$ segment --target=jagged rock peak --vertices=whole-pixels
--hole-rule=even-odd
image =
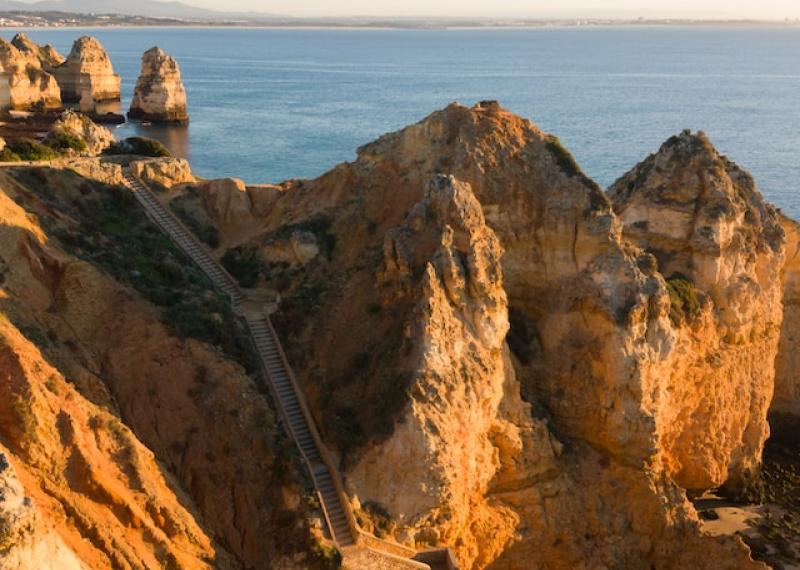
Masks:
[[[49,72],[56,67],[64,63],[65,59],[53,46],[49,44],[41,46],[32,41],[25,33],[20,32],[15,35],[11,43],[22,52],[30,53],[38,58],[43,68]]]
[[[774,367],[761,364],[774,362],[782,316],[780,279],[785,257],[785,235],[774,208],[765,202],[750,175],[718,152],[705,134],[685,131],[664,143],[660,149],[616,182],[608,192],[624,228],[624,237],[654,256],[669,289],[670,309],[678,343],[670,362],[669,387],[661,401],[662,426],[661,435],[665,461],[677,482],[685,488],[704,489],[721,485],[737,487],[747,483],[757,471],[763,446],[769,432],[766,417],[774,384]],[[714,382],[692,380],[713,377]]]
[[[0,108],[18,110],[39,110],[59,108],[61,104],[61,96],[59,87],[54,77],[42,69],[39,59],[33,54],[19,49],[11,43],[0,38]]]
[[[683,240],[690,234],[693,248],[717,253],[731,241],[726,233],[713,229],[734,222],[742,231],[747,230],[747,245],[777,251],[782,247],[783,233],[775,209],[764,200],[750,174],[719,153],[705,133],[686,130],[666,141],[657,153],[650,156],[613,184],[609,191],[609,196],[625,224],[627,233],[652,233],[662,237]],[[652,208],[658,208],[666,215],[660,219],[652,219]],[[642,208],[648,206],[647,212]]]
[[[180,68],[176,60],[158,47],[153,47],[144,53],[142,57],[141,73],[137,82],[129,113],[129,117],[153,122],[185,124],[189,121],[185,90],[181,77]]]
[[[120,91],[121,81],[120,76],[115,73],[110,58],[100,42],[95,38],[88,36],[83,36],[75,41],[69,55],[64,63],[55,69],[56,77],[61,88],[64,101],[71,102],[79,102],[86,90],[95,101],[116,101],[120,99]]]

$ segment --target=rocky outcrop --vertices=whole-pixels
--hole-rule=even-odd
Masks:
[[[11,569],[35,568],[42,570],[81,570],[85,567],[41,516],[32,497],[26,496],[23,485],[9,461],[9,453],[0,446],[0,567]]]
[[[83,153],[90,156],[98,155],[116,140],[108,129],[95,123],[88,116],[72,111],[65,111],[53,125],[46,139],[57,139],[65,135],[84,142],[86,147]]]
[[[398,304],[411,306],[403,319],[406,338],[412,340],[407,368],[416,375],[411,380],[409,408],[389,440],[369,450],[349,472],[349,482],[357,498],[379,502],[396,517],[400,540],[414,544],[465,544],[459,551],[462,560],[482,566],[515,537],[516,513],[487,498],[489,488],[501,468],[504,454],[518,450],[522,441],[531,438],[541,445],[546,465],[550,465],[559,446],[541,426],[531,427],[523,418],[530,417],[530,407],[522,402],[505,339],[508,329],[507,306],[500,261],[503,253],[496,235],[485,223],[482,209],[469,186],[445,175],[433,178],[421,202],[412,209],[403,224],[385,234],[383,266],[376,275],[381,298],[387,311]],[[508,418],[523,420],[519,425]]]
[[[148,183],[167,189],[177,185],[195,182],[196,179],[187,160],[183,159],[169,158],[156,158],[154,159],[138,160],[131,165],[131,167],[137,176]]]
[[[128,117],[156,123],[179,124],[186,124],[189,120],[187,109],[186,93],[181,78],[180,69],[176,60],[157,47],[153,47],[142,55],[141,72],[136,85]]]
[[[710,366],[691,371],[693,382],[716,386],[701,394],[715,396],[739,390],[741,402],[725,400],[704,410],[692,396],[682,403],[667,392],[679,387],[669,367],[689,364],[685,325],[671,317],[670,289],[653,255],[625,239],[626,227],[601,189],[585,175],[557,139],[490,101],[470,108],[455,104],[420,122],[359,149],[358,158],[312,181],[287,181],[243,246],[255,251],[299,231],[313,234],[320,251],[302,264],[267,258],[267,284],[281,293],[282,303],[275,317],[327,442],[340,454],[349,489],[369,526],[382,525],[399,541],[418,547],[452,545],[465,568],[708,567],[707,552],[715,552],[714,564],[732,568],[755,567],[741,543],[703,538],[684,489],[746,480],[759,461],[768,377],[746,367],[729,381]],[[743,206],[737,191],[726,194],[741,226],[741,238],[764,249],[739,272],[768,288],[765,277],[783,253],[769,216],[754,192]],[[771,298],[753,328],[753,344],[732,350],[730,364],[749,365],[758,349],[773,350]],[[689,450],[667,423],[698,412],[693,430],[718,430],[698,451]],[[728,305],[752,301],[750,288],[728,290]],[[743,175],[728,173],[747,194]],[[428,181],[443,172],[456,178],[439,178],[432,189]],[[737,418],[729,423],[724,416],[734,410]],[[723,338],[739,321],[731,319]]]
[[[37,56],[27,51],[22,51],[7,41],[0,39],[0,109],[11,110],[47,110],[61,107],[61,93],[55,78],[44,70]]]
[[[657,269],[667,280],[675,333],[662,339],[670,351],[663,353],[668,367],[663,369],[655,417],[657,432],[669,473],[685,488],[703,489],[750,480],[758,471],[764,444],[769,433],[767,414],[773,392],[775,369],[766,363],[774,362],[783,315],[780,278],[785,252],[784,234],[774,209],[764,202],[751,176],[718,153],[705,135],[686,132],[667,141],[660,150],[614,184],[609,193],[624,227],[624,236],[654,256]]]
[[[120,100],[120,91],[121,83],[120,76],[115,73],[110,59],[104,48],[96,38],[84,36],[75,41],[69,54],[64,63],[53,70],[61,90],[61,95],[64,102],[76,103],[81,101],[84,92],[88,92],[95,102],[116,101]]]
[[[24,53],[34,55],[39,61],[43,70],[52,74],[55,68],[64,63],[65,59],[53,46],[49,44],[41,46],[32,41],[26,34],[20,32],[15,35],[11,43],[19,50]]]

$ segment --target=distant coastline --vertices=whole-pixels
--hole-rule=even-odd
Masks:
[[[664,19],[648,19],[644,18],[628,19],[567,18],[555,19],[515,19],[509,18],[487,19],[409,18],[262,18],[205,20],[193,19],[167,18],[114,14],[86,14],[62,12],[16,11],[0,11],[0,28],[40,28],[44,29],[63,28],[142,28],[149,27],[216,28],[335,29],[408,29],[413,30],[440,29],[513,29],[627,27],[700,27],[705,26],[724,27],[771,27],[800,28],[800,19],[774,21],[760,20]]]

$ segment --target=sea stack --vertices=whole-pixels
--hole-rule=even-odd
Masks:
[[[22,51],[7,41],[0,39],[0,109],[11,110],[37,110],[56,109],[61,107],[61,94],[55,78],[50,74],[44,71],[37,56],[27,51]]]
[[[177,124],[186,124],[190,121],[187,111],[186,94],[177,61],[158,47],[154,47],[143,53],[141,72],[136,85],[130,109],[128,114],[129,118],[149,121],[154,123]]]
[[[66,61],[55,69],[55,75],[61,88],[62,99],[66,102],[76,103],[80,101],[84,91],[88,91],[94,100],[99,102],[120,100],[121,77],[115,73],[110,58],[98,40],[92,37],[84,36],[76,40]]]
[[[11,44],[23,53],[31,54],[37,58],[45,71],[52,74],[55,68],[64,63],[65,59],[52,45],[47,45],[41,46],[32,41],[26,34],[20,32],[13,37]]]

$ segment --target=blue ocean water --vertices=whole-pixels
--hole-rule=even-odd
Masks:
[[[628,27],[612,28],[437,30],[75,29],[28,31],[35,41],[52,43],[65,54],[75,37],[88,32],[102,40],[123,80],[123,106],[127,107],[139,69],[141,52],[157,44],[179,59],[187,88],[192,122],[187,130],[141,129],[146,135],[160,137],[191,161],[196,172],[205,177],[236,176],[253,183],[316,176],[341,161],[354,159],[356,148],[382,134],[402,127],[455,100],[470,104],[482,99],[497,99],[509,109],[538,123],[542,128],[559,136],[590,176],[606,187],[670,136],[686,128],[705,130],[722,151],[753,173],[766,197],[790,214],[800,217],[800,28],[731,27]],[[119,134],[131,133],[137,127],[125,126]]]

